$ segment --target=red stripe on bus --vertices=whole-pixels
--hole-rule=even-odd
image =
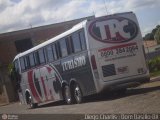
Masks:
[[[46,100],[48,100],[48,98],[46,88],[43,77],[41,77],[41,79],[44,91]]]
[[[111,47],[105,48],[98,50],[98,52],[109,50],[115,49],[118,48],[122,48],[127,46],[136,45],[138,43],[128,43],[130,44],[125,44]]]
[[[46,67],[49,73],[51,73],[52,69],[50,67]]]
[[[32,78],[33,74],[33,71],[29,71],[28,74],[28,80],[29,86],[33,96],[36,100],[38,102],[40,102],[41,101],[36,90],[35,85],[34,87],[33,76]]]

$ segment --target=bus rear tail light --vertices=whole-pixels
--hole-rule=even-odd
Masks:
[[[145,58],[146,60],[147,58],[145,51],[144,45],[142,45],[143,53],[143,54]]]
[[[94,55],[91,56],[91,61],[93,70],[96,70],[97,68],[96,60]]]

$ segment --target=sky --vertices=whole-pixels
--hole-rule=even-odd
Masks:
[[[94,15],[98,17],[99,16],[112,14],[116,13],[133,11],[136,15],[138,19],[141,31],[143,36],[148,33],[155,27],[159,24],[160,26],[160,0],[0,0],[0,33],[4,33],[9,32],[25,29],[31,28],[31,26],[34,27],[57,23],[74,19],[76,19],[88,16]]]

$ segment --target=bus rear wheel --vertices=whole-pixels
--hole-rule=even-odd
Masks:
[[[75,84],[74,87],[74,97],[76,101],[78,104],[82,103],[83,96],[79,85],[77,84]]]
[[[70,89],[68,85],[64,86],[64,92],[63,90],[64,94],[64,99],[67,104],[71,104],[72,103],[72,99]]]

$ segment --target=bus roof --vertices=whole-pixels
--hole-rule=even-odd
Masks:
[[[87,20],[85,20],[81,22],[74,26],[70,29],[66,31],[65,32],[58,35],[57,36],[50,39],[32,48],[24,52],[20,53],[17,55],[15,57],[13,61],[18,58],[20,57],[28,54],[45,46],[62,38],[74,32],[75,31],[80,30],[78,29],[84,28],[82,27],[86,24]]]
[[[22,53],[20,53],[17,55],[15,57],[13,61],[18,58],[20,57],[28,54],[45,46],[55,41],[57,41],[57,40],[62,38],[68,35],[73,32],[78,30],[84,27],[84,26],[87,22],[89,20],[85,20],[81,22],[74,26],[70,29],[66,31],[65,32],[60,34],[55,37],[52,38],[36,46]],[[132,13],[133,14],[132,10],[131,12],[116,13],[115,14],[107,15],[108,16],[112,16],[119,15],[128,14]],[[99,17],[97,17],[94,19],[98,18],[105,17],[103,16]]]

